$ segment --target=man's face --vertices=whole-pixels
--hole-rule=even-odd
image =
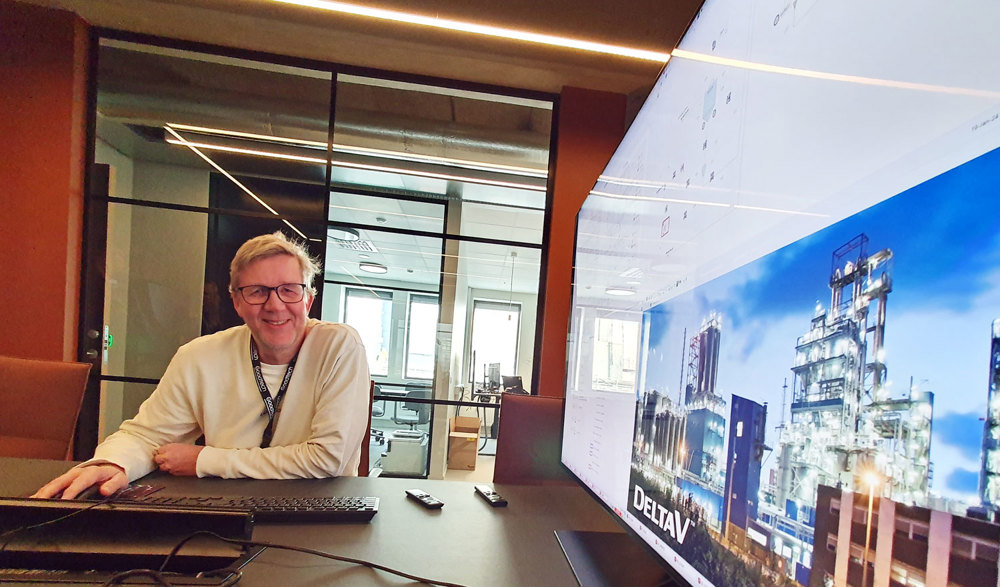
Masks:
[[[262,361],[269,364],[286,364],[297,353],[304,337],[308,313],[313,301],[312,295],[307,291],[302,300],[292,303],[287,303],[280,300],[276,292],[272,290],[265,304],[255,305],[246,302],[239,291],[233,291],[233,301],[235,310],[248,326],[258,347]],[[258,285],[273,287],[290,283],[302,283],[303,277],[301,267],[294,256],[281,254],[254,261],[237,275],[235,287]]]

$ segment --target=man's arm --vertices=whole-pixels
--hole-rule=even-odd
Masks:
[[[356,474],[357,455],[367,429],[370,381],[365,350],[356,332],[348,326],[338,325],[335,331],[309,334],[318,336],[300,358],[295,377],[304,376],[306,380],[316,380],[315,389],[299,387],[289,390],[276,425],[272,446],[266,448],[226,449],[207,445],[197,458],[197,475],[202,476],[268,478],[318,478]],[[305,440],[288,442],[289,438]]]
[[[81,492],[95,484],[99,484],[99,491],[103,496],[107,496],[128,485],[128,480],[123,468],[110,464],[105,464],[81,467],[77,467],[51,481],[30,497],[37,498],[53,498],[59,496],[63,499],[72,499],[78,496]]]
[[[49,498],[61,495],[65,499],[71,499],[92,485],[99,484],[101,495],[108,495],[126,486],[129,482],[147,474],[156,468],[152,455],[160,445],[195,437],[198,429],[189,400],[183,394],[178,357],[182,354],[178,352],[172,360],[153,394],[142,404],[136,417],[123,423],[120,429],[103,441],[96,449],[94,458],[71,469],[39,489],[32,497]]]

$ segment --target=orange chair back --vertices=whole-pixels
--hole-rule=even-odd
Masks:
[[[504,483],[528,485],[569,485],[576,484],[560,462],[563,398],[557,398],[503,393],[501,400],[497,446],[493,480],[497,483]]]
[[[15,358],[0,356],[0,440],[0,456],[64,460],[72,459],[72,441],[91,365],[87,363],[72,363]]]

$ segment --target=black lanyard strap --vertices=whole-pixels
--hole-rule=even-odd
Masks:
[[[289,385],[297,359],[297,353],[291,360],[288,365],[277,394],[272,398],[262,372],[257,345],[251,335],[250,344],[250,356],[256,382],[268,416],[268,423],[263,433],[260,448],[267,448],[271,442],[276,415],[280,412],[280,405]]]

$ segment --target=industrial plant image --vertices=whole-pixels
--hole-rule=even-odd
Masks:
[[[716,585],[996,585],[1000,533],[1000,361],[1000,205],[991,194],[962,202],[942,196],[942,188],[964,182],[979,186],[983,180],[976,172],[998,157],[993,152],[644,312],[628,511]],[[929,221],[918,228],[897,221],[914,209]],[[935,241],[935,232],[948,230],[948,237]]]

